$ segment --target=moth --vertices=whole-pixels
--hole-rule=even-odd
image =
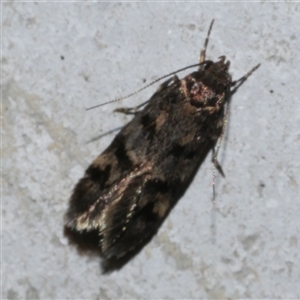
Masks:
[[[99,246],[105,258],[119,258],[129,253],[155,234],[159,227],[171,208],[185,191],[207,153],[212,150],[215,166],[218,167],[216,156],[218,142],[222,137],[226,120],[226,109],[232,95],[259,65],[255,67],[239,80],[233,81],[229,71],[230,62],[222,55],[217,61],[205,60],[206,50],[213,23],[212,20],[203,48],[200,53],[200,62],[196,65],[198,69],[181,79],[175,75],[164,82],[160,86],[150,99],[136,109],[129,108],[117,110],[121,112],[134,115],[133,119],[121,129],[107,149],[94,160],[75,187],[65,217],[65,223],[68,228],[78,232],[97,231],[99,236]]]

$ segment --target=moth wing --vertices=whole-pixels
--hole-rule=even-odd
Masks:
[[[88,231],[98,229],[101,222],[100,218],[105,207],[107,206],[109,199],[112,199],[112,195],[109,195],[109,190],[106,186],[108,181],[113,180],[117,181],[121,179],[117,177],[112,179],[111,173],[120,174],[114,170],[118,168],[111,163],[112,159],[109,153],[104,152],[92,163],[86,171],[84,177],[80,179],[80,180],[75,187],[72,195],[70,199],[69,207],[65,217],[66,227],[80,231]]]
[[[113,256],[120,257],[136,248],[146,240],[154,235],[167,214],[171,206],[171,193],[166,188],[164,182],[158,179],[149,178],[149,174],[143,174],[133,178],[122,193],[110,201],[110,205],[105,208],[103,212],[105,226],[99,231],[102,238],[102,250],[104,255],[108,258]]]
[[[124,175],[124,173],[114,172],[116,167],[111,165],[112,160],[107,158],[108,152],[100,155],[86,171],[85,176],[79,181],[74,190],[70,200],[70,205],[65,217],[66,221],[66,226],[79,232],[97,230],[100,237],[100,246],[103,253],[107,258],[114,256],[120,257],[133,249],[144,240],[155,233],[168,210],[171,197],[168,194],[168,187],[163,181],[151,177],[151,166],[143,165],[133,168]],[[121,174],[115,177],[111,174]],[[110,179],[114,182],[107,184]]]

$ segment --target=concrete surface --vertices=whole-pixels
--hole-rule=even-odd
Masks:
[[[137,299],[170,298],[174,299],[275,298],[300,299],[300,225],[299,176],[300,126],[299,73],[300,67],[299,2],[266,3],[241,3],[167,3],[93,3],[89,2],[39,3],[2,2],[2,101],[3,106],[2,197],[2,299],[9,299]],[[198,56],[212,17],[215,21],[208,50],[208,58],[215,60],[225,54],[231,61],[231,71],[234,78],[239,78],[260,61],[261,66],[233,97],[228,138],[221,148],[220,159],[226,178],[217,175],[217,210],[212,209],[212,165],[208,157],[188,191],[177,205],[152,241],[120,270],[103,275],[100,257],[79,254],[63,234],[63,218],[72,189],[91,161],[108,146],[114,135],[110,134],[94,142],[86,143],[101,134],[125,124],[131,117],[112,113],[116,107],[134,105],[146,100],[157,89],[157,83],[145,91],[120,103],[107,105],[86,113],[85,108],[132,92],[162,75],[198,61]]]

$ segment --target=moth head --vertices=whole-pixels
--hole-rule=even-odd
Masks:
[[[203,81],[209,86],[212,88],[217,90],[217,92],[221,92],[225,91],[230,87],[232,80],[232,79],[229,73],[230,61],[226,61],[226,57],[225,56],[221,56],[218,61],[215,62],[211,61],[205,61],[204,72],[204,77]]]

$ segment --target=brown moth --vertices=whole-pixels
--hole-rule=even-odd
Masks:
[[[216,61],[204,60],[209,36],[213,24],[212,20],[200,59],[199,68],[195,71],[180,80],[176,75],[162,84],[150,99],[137,110],[129,109],[118,109],[119,112],[135,114],[133,118],[116,136],[109,147],[93,161],[86,171],[84,176],[77,184],[74,189],[65,218],[67,227],[79,232],[97,231],[99,235],[99,246],[105,258],[115,257],[119,258],[130,252],[154,235],[170,209],[186,189],[207,153],[212,150],[216,153],[215,148],[223,133],[226,117],[225,111],[232,95],[259,65],[254,68],[238,81],[233,81],[229,73],[229,63],[223,55]],[[214,164],[218,167],[216,156],[214,154]]]

